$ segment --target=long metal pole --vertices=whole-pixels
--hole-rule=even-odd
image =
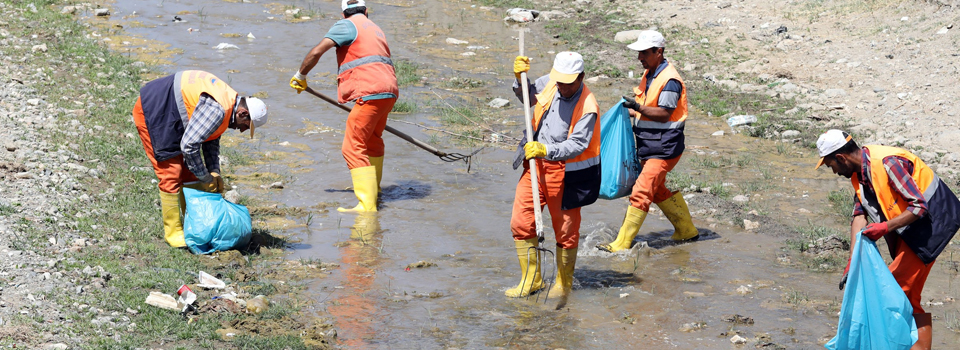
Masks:
[[[540,243],[544,239],[543,232],[542,211],[538,186],[537,163],[534,157],[529,160],[529,168],[534,206],[534,210],[537,236]],[[533,142],[533,132],[527,73],[523,71],[520,78],[520,84],[523,96],[523,104],[526,128],[526,136],[527,142]],[[520,56],[524,56],[524,28],[520,28],[519,41],[519,50]]]

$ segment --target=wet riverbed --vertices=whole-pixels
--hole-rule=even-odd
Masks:
[[[781,260],[784,229],[772,228],[747,232],[731,221],[704,220],[716,199],[699,191],[688,195],[692,210],[703,209],[694,219],[704,239],[677,246],[661,244],[673,231],[663,215],[651,213],[637,238],[650,244],[621,254],[598,253],[592,245],[616,234],[627,204],[624,200],[602,201],[583,209],[582,237],[574,292],[564,308],[555,311],[557,303],[506,299],[502,291],[518,282],[519,272],[509,230],[510,210],[519,173],[510,168],[512,152],[496,146],[484,148],[468,172],[464,163],[447,163],[387,133],[381,212],[373,216],[342,215],[333,210],[338,205],[355,205],[349,173],[340,154],[345,113],[307,94],[297,94],[286,85],[306,53],[339,17],[339,1],[232,2],[132,1],[115,4],[111,21],[125,25],[126,34],[167,44],[166,55],[144,54],[140,60],[164,63],[163,70],[203,69],[217,74],[243,95],[262,95],[270,107],[270,121],[253,142],[233,137],[224,146],[239,143],[264,155],[263,162],[249,165],[250,173],[236,177],[241,194],[310,211],[308,215],[266,222],[275,232],[297,238],[289,259],[313,259],[341,264],[330,278],[314,281],[306,292],[315,303],[307,307],[333,319],[345,348],[411,349],[422,348],[567,348],[716,349],[734,348],[729,339],[738,333],[760,346],[813,349],[834,333],[841,294],[836,289],[837,273],[815,273]],[[417,101],[419,112],[390,117],[436,127],[434,90],[454,102],[502,96],[516,103],[508,86],[512,76],[509,65],[517,50],[516,29],[503,23],[503,9],[483,9],[468,2],[427,1],[371,1],[372,17],[386,32],[395,58],[417,62],[427,84],[401,88],[401,101]],[[739,136],[711,137],[712,132],[723,129],[718,120],[695,112],[687,126],[688,150],[676,171],[696,176],[716,176],[739,179],[732,187],[759,180],[771,185],[758,189],[750,199],[757,209],[784,223],[824,222],[827,191],[846,185],[831,174],[813,172],[811,152],[798,149],[775,155],[770,143]],[[527,40],[534,72],[547,73],[554,51],[571,49],[555,45],[541,24],[534,24]],[[334,97],[335,57],[330,51],[310,74],[310,86]],[[940,301],[955,291],[954,273],[936,268],[925,295]],[[721,154],[750,160],[749,172],[740,168],[699,170],[694,159],[716,157]],[[394,127],[448,151],[469,152],[471,148],[427,134],[413,125],[391,122]],[[623,80],[598,84],[593,89],[605,109],[636,82]],[[459,94],[430,83],[461,76],[484,81],[486,85]],[[162,46],[116,37],[111,42],[119,52],[148,52]],[[733,313],[752,318],[753,324],[736,324],[724,320]],[[955,344],[957,339],[939,324],[937,340]],[[282,180],[283,190],[260,189],[259,184]],[[469,45],[447,45],[447,37],[468,41]],[[514,125],[519,125],[523,112],[513,106]],[[422,260],[436,266],[406,268]],[[221,43],[236,45],[237,49],[213,49]],[[547,227],[547,247],[553,247],[552,230]]]

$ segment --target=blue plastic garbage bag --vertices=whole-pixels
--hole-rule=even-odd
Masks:
[[[247,207],[226,201],[219,193],[210,193],[187,188],[183,188],[187,205],[184,226],[185,241],[189,250],[195,254],[205,254],[245,247],[250,241],[252,234],[252,225],[251,218]]]
[[[824,346],[828,349],[833,350],[856,349],[860,350],[899,349],[909,349],[918,339],[917,328],[912,315],[913,310],[909,301],[882,258],[874,242],[859,234],[854,249],[842,302],[837,335]]]
[[[624,100],[622,99],[601,117],[601,140],[600,153],[601,175],[600,198],[609,199],[616,199],[630,194],[638,176],[640,169],[636,155],[636,146],[628,111],[623,105]]]

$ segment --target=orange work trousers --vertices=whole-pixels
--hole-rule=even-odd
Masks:
[[[342,148],[342,154],[347,163],[349,169],[370,166],[369,157],[382,157],[384,153],[384,145],[382,134],[386,126],[388,115],[396,101],[396,98],[380,99],[365,101],[361,98],[357,100],[348,117]]]
[[[929,273],[935,261],[925,265],[915,252],[894,233],[886,236],[893,236],[887,240],[888,244],[896,246],[891,250],[896,252],[893,262],[889,265],[889,269],[908,298],[913,308],[913,314],[925,313],[921,304],[921,293]]]
[[[199,181],[199,179],[188,169],[184,163],[182,154],[173,158],[158,162],[155,158],[150,136],[146,124],[139,96],[132,113],[144,149],[153,167],[159,182],[158,186],[160,190],[166,193],[179,193],[183,183]]]
[[[537,172],[541,209],[544,205],[548,207],[558,246],[564,249],[570,249],[578,247],[581,219],[580,208],[561,210],[564,185],[565,162],[559,161],[549,161],[537,159]],[[511,220],[511,229],[514,240],[524,240],[536,237],[536,228],[530,172],[525,160],[523,173],[517,185]]]
[[[650,203],[659,203],[671,197],[674,194],[666,188],[665,184],[666,178],[666,174],[673,169],[680,160],[680,156],[670,159],[648,159],[641,162],[642,169],[633,187],[632,192],[629,198],[631,205],[645,212],[649,211]]]

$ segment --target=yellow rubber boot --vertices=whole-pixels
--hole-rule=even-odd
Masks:
[[[505,296],[514,298],[524,297],[541,290],[543,286],[539,262],[539,251],[529,248],[535,248],[537,245],[537,238],[515,241],[516,249],[522,273],[520,283],[515,287],[505,291]]]
[[[573,284],[573,277],[576,261],[578,248],[564,249],[558,248],[556,256],[556,263],[558,270],[556,282],[550,290],[548,294],[548,298],[561,297],[569,295]]]
[[[699,234],[697,229],[693,224],[690,212],[684,199],[679,191],[666,200],[656,204],[676,229],[671,239],[675,241],[689,241],[699,239]]]
[[[356,195],[359,201],[358,205],[352,209],[344,208],[338,208],[339,212],[377,212],[377,199],[378,195],[376,170],[374,166],[368,166],[351,169],[351,173],[355,195]]]
[[[618,233],[618,235],[615,241],[607,244],[602,244],[596,245],[598,249],[612,253],[631,248],[632,243],[644,221],[647,214],[647,212],[635,207],[629,206],[625,215],[624,221]]]
[[[180,202],[178,193],[167,193],[160,190],[161,209],[164,231],[164,237],[166,241],[171,247],[178,248],[186,246],[184,239],[183,225],[182,224]]]
[[[372,166],[374,166],[376,171],[376,179],[378,192],[381,192],[381,188],[380,184],[382,179],[384,156],[378,157],[369,157],[369,160]]]
[[[186,203],[185,196],[183,192],[182,187],[178,194],[178,196],[180,212],[181,217],[185,217]]]

